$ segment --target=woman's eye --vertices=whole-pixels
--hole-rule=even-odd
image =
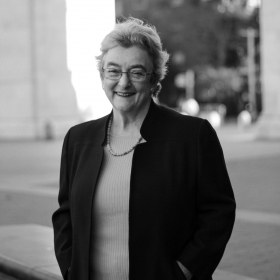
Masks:
[[[110,73],[115,73],[113,74],[119,73],[119,70],[115,69],[108,69],[109,74]]]
[[[145,75],[143,71],[131,71],[132,76],[133,75],[140,76],[144,76]]]

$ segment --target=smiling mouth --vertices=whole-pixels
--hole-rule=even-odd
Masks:
[[[114,93],[121,97],[128,97],[133,95],[137,93],[135,92],[117,92],[115,91]]]

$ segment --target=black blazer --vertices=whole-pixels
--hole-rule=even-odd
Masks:
[[[209,280],[222,257],[233,228],[235,216],[235,200],[220,144],[214,130],[206,120],[183,115],[151,102],[150,108],[141,128],[140,132],[146,142],[138,145],[134,151],[131,174],[129,210],[129,280],[186,280],[176,260],[178,260],[195,275],[192,279]],[[63,146],[60,177],[59,208],[53,215],[55,252],[63,276],[66,277],[68,268],[71,267],[71,280],[89,280],[89,255],[93,197],[103,157],[103,145],[106,140],[106,131],[109,115],[100,119],[91,121],[72,127],[66,135]]]

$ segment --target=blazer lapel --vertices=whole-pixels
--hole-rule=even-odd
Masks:
[[[72,170],[74,170],[72,186],[72,196],[75,202],[75,207],[79,207],[79,215],[83,213],[82,217],[87,217],[88,220],[91,213],[92,200],[103,158],[103,144],[106,140],[106,129],[110,114],[106,116],[96,121],[85,123],[83,129],[76,132],[77,141],[74,141],[72,151]]]
[[[165,122],[169,120],[165,120],[164,115],[162,112],[161,107],[159,106],[152,100],[147,114],[143,122],[140,132],[142,136],[147,142],[156,141],[162,141],[162,139],[165,139],[166,135],[165,129],[166,130]]]
[[[70,169],[72,170],[71,175],[72,186],[71,195],[72,220],[74,224],[76,248],[81,252],[84,257],[81,265],[83,273],[85,273],[85,279],[88,279],[89,257],[91,225],[92,223],[92,206],[94,193],[102,163],[103,157],[103,144],[106,140],[106,130],[108,121],[110,115],[100,119],[83,124],[75,129],[72,134],[72,146],[70,149],[71,165]],[[72,260],[79,263],[82,260]]]

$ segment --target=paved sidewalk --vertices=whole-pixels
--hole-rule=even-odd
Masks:
[[[223,258],[219,266],[220,270],[221,269],[264,280],[276,280],[280,279],[280,173],[280,142],[276,141],[267,141],[256,139],[254,127],[244,130],[237,129],[234,124],[217,130],[224,152],[229,173],[235,193],[237,204],[237,218],[233,233]]]
[[[254,127],[246,131],[238,130],[233,124],[216,130],[223,148],[229,173],[236,197],[238,210],[237,218],[232,237],[229,243],[224,256],[219,266],[220,270],[261,280],[280,280],[280,205],[279,201],[280,195],[280,142],[254,140]],[[29,142],[11,141],[13,142],[0,141],[0,153],[1,157],[0,166],[0,225],[33,223],[51,227],[50,215],[57,206],[59,168],[62,139],[50,142],[36,141]]]
[[[0,272],[0,280],[17,280],[19,279],[15,279],[14,277],[11,277]]]

